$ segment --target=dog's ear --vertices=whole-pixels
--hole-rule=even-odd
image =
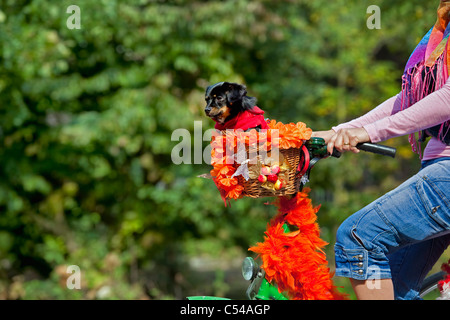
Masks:
[[[245,85],[243,85],[235,83],[224,82],[222,86],[226,88],[227,92],[227,98],[230,103],[230,104],[239,103],[240,103],[241,106],[243,110],[251,110],[256,104],[256,98],[247,96],[247,90]]]
[[[256,106],[257,100],[255,97],[244,96],[242,100],[242,108],[245,110],[249,110],[253,109],[254,106]]]
[[[243,85],[235,83],[224,82],[221,87],[226,88],[228,101],[233,104],[243,99],[243,98],[247,93],[246,87]]]

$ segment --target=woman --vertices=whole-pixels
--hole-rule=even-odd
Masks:
[[[424,140],[427,136],[431,137],[423,153],[421,170],[401,185],[351,216],[343,222],[338,231],[335,247],[336,259],[336,275],[350,278],[353,289],[359,299],[416,299],[422,281],[440,256],[450,243],[450,43],[449,39],[450,29],[450,0],[441,0],[436,24],[424,37],[408,60],[402,80],[402,89],[399,94],[389,99],[365,115],[352,121],[337,126],[328,131],[313,132],[313,136],[323,137],[327,141],[329,153],[335,148],[341,151],[360,152],[355,146],[361,142],[380,142],[396,136],[408,135],[414,152],[422,153],[415,139],[415,133],[419,131],[419,140]]]

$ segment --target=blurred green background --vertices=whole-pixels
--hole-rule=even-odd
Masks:
[[[180,299],[193,294],[212,294],[242,299],[247,284],[240,276],[240,263],[250,245],[262,240],[266,224],[274,214],[274,208],[263,204],[270,199],[242,199],[225,208],[213,181],[195,177],[212,169],[208,164],[173,164],[170,153],[178,141],[171,141],[172,132],[181,127],[193,133],[194,121],[202,121],[203,132],[213,127],[212,121],[204,116],[204,88],[210,84],[221,81],[244,82],[268,117],[285,122],[302,121],[314,130],[323,130],[364,113],[399,91],[403,66],[416,44],[434,23],[438,1],[347,0],[209,1],[104,0],[88,1],[0,0],[0,299]],[[399,149],[396,160],[368,154],[345,154],[342,158],[323,161],[314,168],[310,185],[313,202],[322,206],[318,214],[323,238],[331,244],[326,248],[330,267],[334,267],[333,247],[336,229],[347,216],[396,186],[419,168],[419,160],[404,137],[385,142]],[[378,5],[381,10],[381,29],[367,29],[368,5]],[[67,289],[68,265],[78,265],[81,271],[81,289]],[[65,11],[72,4],[81,8],[81,29],[69,29],[66,24],[71,14]],[[349,293],[348,282],[336,280]]]

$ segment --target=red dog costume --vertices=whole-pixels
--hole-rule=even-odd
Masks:
[[[234,129],[239,129],[246,130],[260,126],[262,130],[263,129],[269,129],[268,125],[263,116],[264,112],[263,110],[256,106],[255,106],[250,110],[248,110],[241,112],[235,117],[222,124],[216,122],[215,129],[219,130]]]

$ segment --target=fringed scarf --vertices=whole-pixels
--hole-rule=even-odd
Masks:
[[[423,38],[412,53],[406,65],[402,79],[402,109],[408,108],[429,94],[443,87],[449,75],[450,57],[449,43],[450,27],[449,22],[450,4],[450,0],[442,0],[437,11],[438,15],[436,23]],[[446,144],[450,146],[450,121],[446,122],[420,132],[417,140],[414,133],[410,134],[409,141],[414,152],[421,154],[420,145],[418,142],[423,142],[428,134],[435,137]]]

